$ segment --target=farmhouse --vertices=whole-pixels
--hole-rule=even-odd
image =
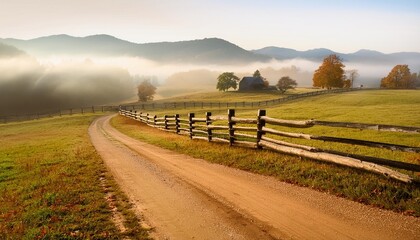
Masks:
[[[261,90],[265,88],[264,82],[262,78],[258,77],[243,77],[241,81],[239,83],[239,87],[238,91],[246,91]]]

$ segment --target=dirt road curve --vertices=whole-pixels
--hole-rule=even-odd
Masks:
[[[279,182],[274,179],[210,163],[156,147],[131,138],[121,133],[109,125],[110,115],[96,120],[89,129],[90,139],[118,182],[127,193],[149,225],[155,228],[154,237],[158,239],[382,239],[420,239],[420,219],[373,208],[301,187]]]

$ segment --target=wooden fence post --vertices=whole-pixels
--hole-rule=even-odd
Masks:
[[[233,128],[235,124],[232,120],[232,116],[233,118],[235,115],[235,110],[233,109],[228,109],[228,118],[229,134],[229,142],[231,147],[234,143],[235,139],[234,133],[234,129]]]
[[[179,114],[175,114],[175,120],[176,134],[179,134],[180,132],[179,127],[180,129],[180,125]]]
[[[134,114],[134,119],[138,120],[137,119],[137,111],[135,109]]]
[[[164,116],[164,129],[166,129],[167,131],[168,127],[168,122],[167,117],[169,116],[165,115]]]
[[[259,111],[258,109],[257,124],[257,147],[258,149],[262,149],[262,146],[260,144],[261,139],[264,134],[264,131],[263,133],[262,129],[265,125],[265,120],[261,119],[261,117],[266,116],[266,110],[264,110],[260,109]]]
[[[195,114],[194,113],[190,113],[188,114],[189,120],[189,129],[190,137],[192,140],[193,134],[193,127],[194,129],[193,124],[194,124],[193,119],[195,116]]]
[[[211,121],[210,116],[211,118],[211,112],[206,112],[206,123],[207,129],[208,139],[209,143],[212,139],[212,131],[209,127],[210,124],[211,126]]]
[[[157,116],[155,114],[153,117],[153,125],[156,126],[156,120]]]

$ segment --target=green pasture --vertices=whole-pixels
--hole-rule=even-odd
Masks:
[[[104,165],[101,159],[90,142],[87,130],[93,119],[100,115],[86,114],[42,119],[16,123],[0,124],[0,239],[121,239],[125,237],[147,238],[147,232],[140,227],[139,220],[131,209],[131,205],[126,196],[121,192]],[[105,198],[112,195],[119,212],[124,216],[127,230],[123,234],[118,230],[112,220],[112,214],[109,204]]]
[[[222,92],[211,92],[190,94],[186,95],[168,98],[161,99],[154,102],[215,102],[220,102],[224,103],[229,102],[249,102],[264,101],[276,99],[286,97],[295,94],[304,93],[312,91],[316,91],[320,89],[304,88],[298,88],[289,90],[284,94],[282,94],[278,91],[269,91],[247,92],[232,91]]]
[[[180,152],[210,161],[262,174],[275,176],[281,180],[309,187],[368,204],[409,214],[420,215],[420,191],[419,186],[400,183],[382,176],[367,172],[287,155],[266,151],[233,147],[222,144],[191,140],[187,137],[164,132],[145,126],[140,123],[118,116],[111,121],[114,126],[126,134],[165,148]],[[320,120],[386,124],[408,126],[420,126],[420,91],[414,90],[365,90],[338,94],[329,94],[301,99],[267,108],[267,116],[284,119],[297,120],[315,119]],[[306,129],[299,129],[271,126],[267,126],[283,131],[307,133],[315,135],[332,136],[390,143],[420,147],[420,135],[412,133],[379,132],[372,130],[347,129],[318,126]],[[322,148],[413,163],[420,164],[420,154],[414,153],[403,153],[395,151],[344,144],[298,139],[282,138],[269,135],[271,137],[301,144]],[[177,113],[186,119],[189,112],[194,112],[197,117],[204,117],[205,112],[212,109],[176,109],[169,111],[158,111],[151,113],[160,116]],[[235,112],[237,117],[255,118],[257,114],[257,109],[240,109]],[[212,110],[213,115],[226,115],[226,110]],[[419,180],[418,175],[402,170],[404,172]],[[220,121],[216,124],[226,124],[226,122]],[[231,99],[236,102],[236,97]]]

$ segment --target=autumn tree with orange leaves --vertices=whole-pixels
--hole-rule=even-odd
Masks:
[[[322,65],[315,71],[313,78],[313,86],[318,87],[330,89],[333,88],[341,88],[344,86],[345,74],[344,68],[345,66],[340,58],[336,54],[332,54],[324,58]]]
[[[402,89],[415,88],[416,86],[416,75],[412,75],[408,66],[409,65],[396,65],[391,71],[388,75],[387,77],[382,78],[380,87],[383,88]]]

